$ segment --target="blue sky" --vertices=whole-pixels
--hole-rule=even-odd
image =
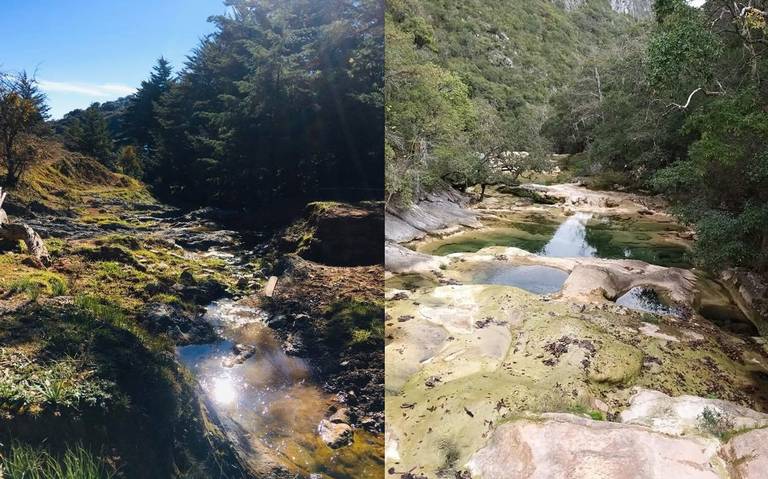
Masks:
[[[175,67],[181,66],[190,50],[195,47],[202,36],[213,31],[213,26],[206,21],[208,16],[225,12],[224,0],[0,0],[0,71],[37,71],[37,78],[48,95],[53,117],[57,119],[73,109],[86,107],[94,101],[103,102],[130,94],[149,73],[157,58],[162,55],[169,59]]]

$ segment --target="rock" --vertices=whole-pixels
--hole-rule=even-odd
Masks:
[[[596,478],[649,479],[683,478],[690,479],[719,479],[718,470],[724,466],[718,456],[718,442],[712,439],[671,437],[640,427],[601,421],[594,421],[567,414],[545,414],[542,420],[519,420],[499,426],[484,447],[472,455],[467,466],[473,476],[485,479],[592,479]]]
[[[338,423],[350,424],[350,413],[348,408],[341,407],[336,410],[328,419],[331,423],[340,424]]]
[[[196,284],[196,280],[194,276],[191,271],[187,270],[185,270],[180,273],[179,278],[179,283],[183,285],[188,286]]]
[[[207,304],[226,295],[226,287],[222,284],[212,279],[208,279],[191,285],[177,284],[171,288],[186,301],[194,302],[197,304]]]
[[[181,306],[157,302],[146,304],[138,318],[139,322],[152,334],[167,334],[175,343],[180,345],[204,343],[214,341],[217,337],[210,323],[203,317],[199,315],[192,315],[183,310]]]
[[[384,232],[384,221],[383,204],[377,203],[368,204],[322,203],[310,203],[305,214],[306,224],[303,237],[297,245],[296,253],[303,258],[323,264],[338,266],[353,266],[381,264],[383,257],[382,249]]]
[[[384,230],[386,240],[398,243],[406,242],[423,237],[427,234],[458,225],[472,227],[479,227],[480,223],[475,214],[466,208],[469,202],[469,198],[452,189],[430,194],[406,208],[390,208],[386,211],[385,232]]]
[[[353,432],[352,427],[344,423],[334,423],[326,419],[320,421],[317,431],[321,438],[329,447],[334,449],[349,445],[352,441],[353,437]]]
[[[643,355],[641,351],[635,347],[619,342],[606,344],[601,346],[591,364],[588,371],[587,376],[589,380],[597,383],[618,384],[625,384],[638,375],[642,369],[643,359]]]
[[[387,242],[385,245],[385,266],[387,271],[398,273],[415,273],[439,270],[442,265],[447,265],[450,260],[446,258],[428,255],[416,252],[393,242]]]
[[[757,429],[737,435],[730,439],[723,449],[723,455],[729,460],[731,467],[735,473],[733,477],[737,477],[741,479],[761,479],[765,478],[768,471],[768,429]]]
[[[701,433],[699,418],[705,408],[716,411],[732,422],[734,430],[768,426],[768,414],[760,413],[731,402],[688,395],[671,397],[661,392],[643,389],[639,389],[630,400],[630,407],[620,414],[620,419],[622,423],[642,425],[662,433],[674,435],[682,435],[692,433]]]
[[[256,347],[251,345],[235,344],[233,347],[233,355],[228,357],[223,360],[222,365],[225,367],[230,368],[236,365],[241,364],[254,355],[256,351]]]

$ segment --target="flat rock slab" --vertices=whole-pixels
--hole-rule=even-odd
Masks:
[[[728,442],[724,449],[725,454],[729,460],[735,473],[735,477],[742,479],[764,479],[768,473],[768,429],[759,429],[740,434],[734,437]]]
[[[687,395],[672,397],[658,391],[640,389],[630,400],[630,407],[621,413],[620,418],[622,423],[641,425],[666,434],[678,435],[699,433],[699,418],[704,410],[708,409],[731,421],[734,430],[755,428],[768,426],[768,415],[753,410],[728,401],[698,397]]]
[[[640,427],[608,422],[589,420],[566,414],[546,414],[543,420],[520,420],[502,425],[494,433],[486,446],[471,456],[468,466],[473,478],[496,479],[663,479],[675,478],[696,479],[720,479],[725,466],[718,456],[719,442],[713,439],[672,437]]]

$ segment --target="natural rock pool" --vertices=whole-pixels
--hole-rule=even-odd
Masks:
[[[206,316],[223,339],[215,343],[178,347],[177,351],[180,359],[195,375],[203,391],[206,401],[219,418],[227,435],[246,460],[262,467],[264,451],[277,458],[281,467],[304,474],[315,474],[315,478],[362,479],[380,477],[382,440],[360,429],[355,431],[352,445],[335,449],[328,447],[318,435],[318,426],[334,399],[313,382],[311,366],[305,359],[287,355],[273,330],[266,325],[267,316],[262,310],[241,305],[231,300],[219,300],[208,306]]]
[[[537,294],[550,294],[559,291],[568,277],[568,272],[552,267],[532,265],[528,266],[517,266],[505,264],[494,264],[478,271],[472,282],[474,284],[489,284],[513,286]]]
[[[461,252],[475,252],[489,246],[517,247],[542,256],[559,257],[596,257],[614,259],[636,259],[663,266],[691,267],[687,249],[677,235],[681,227],[668,222],[633,219],[615,216],[601,216],[584,212],[578,212],[561,220],[551,217],[525,216],[506,223],[479,230],[469,230],[443,238],[422,241],[415,245],[416,251],[441,256]]]

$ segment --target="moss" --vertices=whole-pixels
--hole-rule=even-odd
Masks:
[[[31,299],[36,300],[40,295],[53,296],[60,296],[66,294],[69,289],[66,278],[56,273],[46,271],[30,270],[33,272],[20,271],[13,277],[7,277],[0,281],[4,288],[8,289],[12,294],[24,293]]]

